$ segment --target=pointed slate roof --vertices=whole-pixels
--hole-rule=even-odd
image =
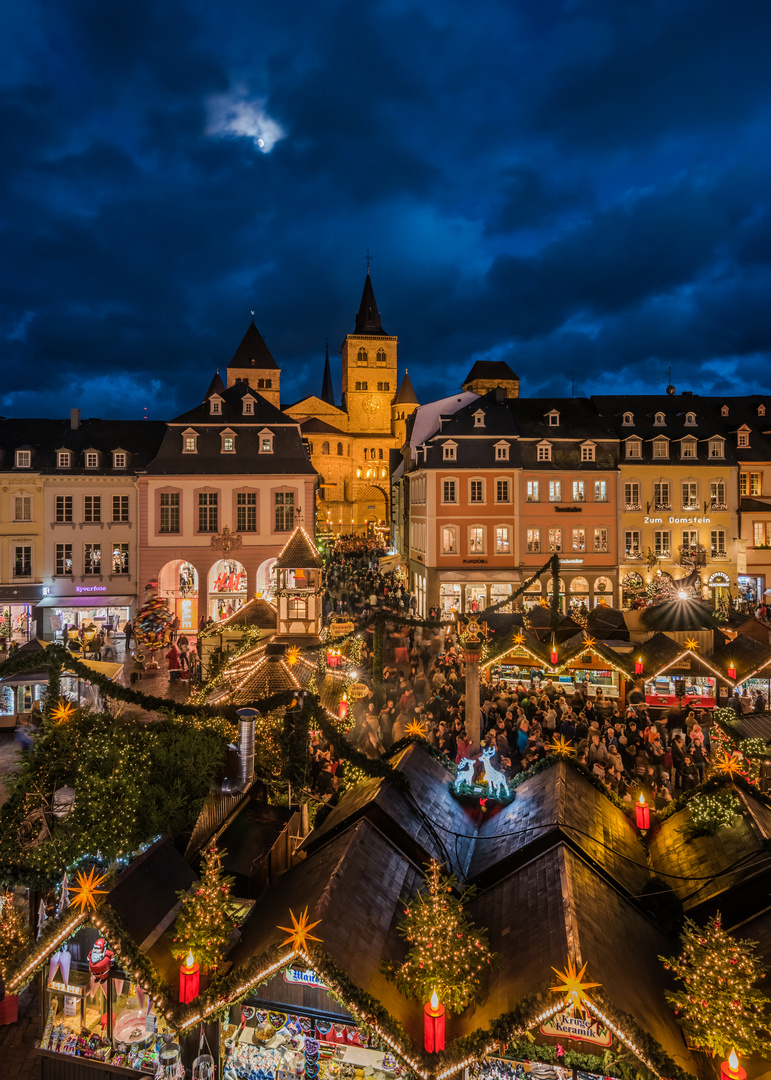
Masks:
[[[333,383],[332,380],[329,358],[328,344],[327,343],[324,369],[321,392],[320,396],[321,400],[335,407],[336,407]]]
[[[276,561],[275,566],[279,568],[309,568],[313,567],[320,568],[322,564],[322,559],[315,545],[303,528],[299,525],[287,542]]]
[[[406,371],[398,391],[393,401],[393,405],[406,404],[419,404],[418,400],[407,371]]]
[[[213,394],[223,394],[226,388],[218,370],[210,383],[209,387],[204,396],[204,401],[208,400]]]
[[[380,315],[375,298],[370,276],[368,270],[366,278],[359,310],[356,317],[355,334],[377,335],[388,336],[382,327]]]
[[[280,370],[256,326],[252,321],[227,368],[250,368]]]

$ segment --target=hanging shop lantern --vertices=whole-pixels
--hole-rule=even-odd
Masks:
[[[433,991],[429,1002],[424,1007],[424,1043],[426,1051],[429,1053],[445,1051],[445,1007],[439,1003],[437,992]]]
[[[181,1004],[188,1004],[196,998],[199,992],[200,966],[194,960],[192,952],[189,952],[184,963],[180,967],[180,982],[179,999]]]
[[[650,809],[645,800],[642,792],[636,805],[636,822],[638,829],[645,831],[650,828]]]

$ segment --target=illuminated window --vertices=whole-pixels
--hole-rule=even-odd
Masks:
[[[527,480],[526,499],[529,502],[536,502],[540,501],[539,492],[539,480]]]
[[[549,552],[553,553],[562,551],[562,530],[559,528],[550,528],[548,532]]]
[[[469,529],[469,554],[479,554],[485,552],[485,541],[484,537],[485,529],[481,526],[471,526]]]
[[[509,554],[511,550],[510,535],[509,527],[505,526],[496,526],[496,553],[503,554]]]
[[[540,529],[538,528],[526,529],[526,547],[528,553],[540,553],[541,548],[540,537]]]

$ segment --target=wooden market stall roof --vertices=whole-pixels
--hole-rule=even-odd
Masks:
[[[255,628],[269,632],[274,632],[277,625],[277,612],[275,606],[263,598],[259,597],[254,597],[226,619],[215,625],[216,631]]]

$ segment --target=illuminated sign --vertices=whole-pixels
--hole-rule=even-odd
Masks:
[[[609,1047],[612,1043],[612,1036],[608,1028],[595,1019],[578,1016],[574,1016],[567,1012],[560,1012],[540,1026],[541,1033],[554,1037],[565,1037],[576,1040],[590,1042],[603,1047]]]
[[[84,988],[82,986],[67,984],[54,980],[49,983],[48,985],[50,989],[65,993],[72,995],[82,996]]]
[[[559,560],[561,564],[583,564],[585,559],[581,558],[563,558]]]
[[[327,986],[318,977],[315,972],[310,969],[302,969],[288,968],[283,971],[284,980],[289,983],[294,984],[300,984],[326,990]]]
[[[229,593],[242,592],[246,591],[246,574],[243,572],[235,572],[233,573],[220,573],[215,580],[212,589],[213,592],[227,592]]]
[[[180,625],[179,629],[180,633],[196,632],[197,628],[197,621],[198,601],[196,597],[182,597],[175,600],[175,612],[180,621]]]
[[[667,520],[669,524],[711,524],[711,518],[707,517],[684,516],[682,517],[669,516]],[[646,515],[644,518],[644,523],[649,524],[663,524],[664,520],[662,517],[650,517]]]
[[[90,585],[88,586],[76,586],[76,593],[84,593],[107,592],[107,585]]]

